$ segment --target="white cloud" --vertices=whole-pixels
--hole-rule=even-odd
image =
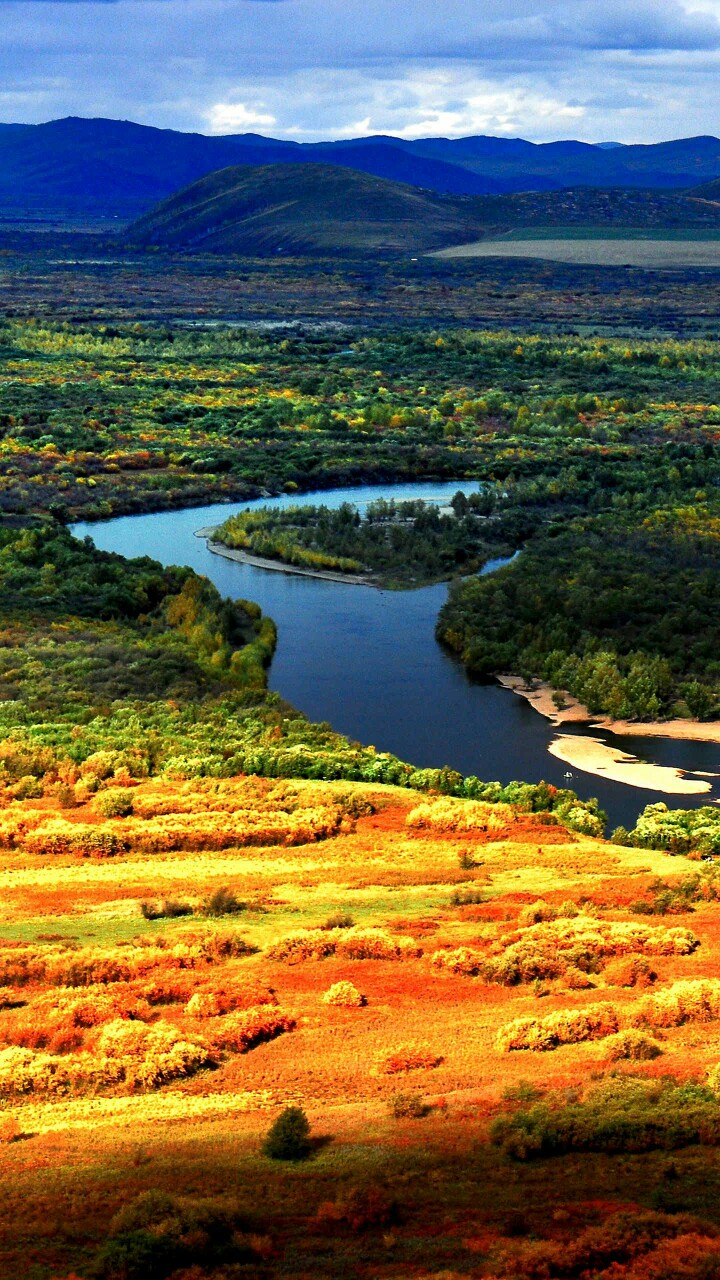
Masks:
[[[0,86],[14,97],[0,104],[3,119],[40,120],[67,114],[118,116],[163,126],[220,133],[254,131],[307,140],[385,132],[407,137],[482,133],[523,135],[539,142],[557,136],[649,141],[685,134],[718,131],[716,78],[720,46],[720,0],[493,0],[395,0],[288,0],[278,3],[243,0],[77,0],[70,13],[68,0],[0,0],[3,39],[0,45]]]
[[[224,134],[251,131],[258,128],[271,128],[277,124],[276,116],[249,106],[242,102],[218,102],[212,106],[206,117],[210,134]]]

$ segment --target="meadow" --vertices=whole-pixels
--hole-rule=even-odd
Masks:
[[[594,1274],[710,1276],[718,1260],[716,1144],[720,1143],[720,972],[716,963],[720,886],[712,867],[571,833],[548,814],[370,784],[246,778],[187,780],[110,775],[91,756],[59,809],[57,795],[7,799],[1,815],[0,1087],[7,1212],[0,1237],[2,1275],[228,1276],[388,1275],[580,1275],[592,1263]],[[260,1142],[276,1113],[290,1102],[305,1108],[314,1140],[309,1161],[287,1166],[261,1155]],[[661,885],[678,898],[670,914],[652,913]]]

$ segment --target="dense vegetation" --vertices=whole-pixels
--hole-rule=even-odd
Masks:
[[[229,518],[213,533],[214,540],[228,547],[311,570],[329,570],[349,574],[370,574],[387,585],[407,586],[477,571],[488,559],[510,553],[533,525],[516,510],[498,511],[497,494],[489,488],[468,496],[458,491],[447,510],[419,499],[405,502],[381,499],[369,504],[363,513],[347,502],[334,511],[324,506],[301,505],[283,509],[255,508]]]
[[[0,412],[4,473],[0,480],[2,510],[18,519],[40,508],[61,518],[182,505],[212,498],[326,487],[338,483],[440,476],[486,481],[502,513],[489,523],[503,545],[527,544],[523,555],[499,576],[457,586],[440,622],[440,634],[478,674],[513,669],[569,689],[594,709],[637,718],[677,713],[703,718],[717,715],[718,666],[712,643],[719,623],[713,580],[719,511],[717,348],[711,341],[656,342],[517,337],[507,333],[412,334],[407,331],[341,341],[323,334],[279,338],[240,330],[193,332],[138,328],[89,330],[11,323],[2,330],[5,375]],[[429,551],[427,534],[413,540],[422,577],[440,576],[473,563],[465,521],[458,521],[444,550]],[[333,527],[312,551],[365,562],[363,548],[333,545],[346,536]],[[397,528],[398,554],[380,570],[393,576],[408,547]]]

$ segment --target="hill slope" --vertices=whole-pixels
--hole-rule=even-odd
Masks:
[[[368,252],[416,252],[452,246],[517,227],[562,227],[596,226],[646,228],[691,228],[720,229],[720,209],[710,202],[672,193],[637,191],[596,191],[585,189],[488,197],[444,196],[330,165],[309,164],[236,166],[209,175],[164,201],[130,228],[126,236],[132,244],[251,255]]]
[[[480,229],[471,209],[458,199],[420,191],[406,185],[328,165],[279,165],[228,168],[199,181],[162,203],[128,229],[128,239],[135,244],[157,244],[172,248],[184,247],[221,253],[286,254],[317,252],[372,252],[420,251],[473,238]]]

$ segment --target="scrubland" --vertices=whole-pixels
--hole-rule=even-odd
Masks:
[[[405,788],[341,781],[135,777],[128,771],[88,792],[80,778],[72,796],[5,797],[0,816],[0,1094],[7,1211],[0,1239],[2,1275],[363,1276],[710,1276],[719,1266],[716,1147],[720,1144],[720,913],[713,865],[588,837],[515,806],[420,794]],[[312,1123],[313,1154],[298,1166],[268,1160],[259,1146],[275,1114],[288,1103],[302,1105]],[[651,914],[662,885],[675,903],[668,914]]]

